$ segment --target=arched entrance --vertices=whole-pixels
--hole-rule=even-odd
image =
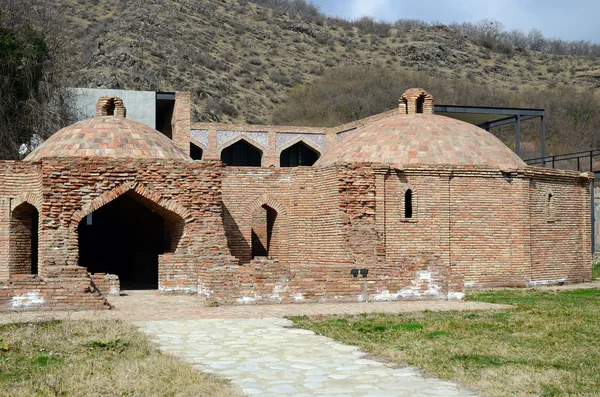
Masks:
[[[274,256],[276,249],[276,239],[274,233],[274,229],[277,216],[277,211],[265,204],[255,210],[252,217],[252,235],[251,240],[252,258],[259,257],[269,257]]]
[[[319,154],[307,145],[302,142],[297,142],[297,143],[282,151],[280,157],[280,167],[312,166],[319,159]]]
[[[260,167],[261,165],[262,152],[242,139],[222,150],[221,155],[221,161],[229,166],[247,166]]]
[[[39,215],[36,207],[24,201],[14,209],[11,214],[9,229],[10,242],[9,245],[9,275],[22,274],[37,274],[38,270],[38,221]]]
[[[84,217],[80,222],[78,228],[79,264],[92,273],[108,273],[118,275],[122,289],[158,289],[158,256],[166,252],[174,252],[183,229],[183,222],[182,218],[134,192],[129,191]]]

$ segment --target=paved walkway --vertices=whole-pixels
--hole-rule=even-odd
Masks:
[[[365,358],[366,354],[355,347],[343,345],[309,331],[292,328],[292,322],[280,317],[296,315],[320,316],[334,314],[353,314],[375,312],[401,313],[418,311],[483,310],[505,309],[511,306],[476,302],[437,302],[433,301],[413,302],[349,303],[207,307],[195,296],[162,295],[155,291],[126,291],[126,295],[108,298],[116,308],[104,311],[0,313],[0,323],[57,319],[121,319],[135,323],[155,341],[160,349],[181,357],[200,370],[229,379],[249,396],[355,396],[359,397],[426,396],[466,396],[472,394],[453,383],[423,377],[416,368],[396,368]]]
[[[245,395],[269,397],[291,396],[298,397],[327,396],[383,397],[400,396],[472,396],[473,394],[451,382],[423,377],[416,368],[394,368],[383,363],[366,358],[367,354],[356,347],[344,345],[310,331],[292,328],[292,321],[279,318],[264,318],[260,319],[212,319],[173,321],[151,321],[137,323],[163,350],[183,358],[201,371],[230,379]]]

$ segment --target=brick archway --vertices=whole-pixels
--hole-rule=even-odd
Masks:
[[[264,211],[264,218],[266,238],[268,241],[265,245],[267,256],[272,257],[281,261],[285,261],[289,259],[288,246],[288,238],[289,220],[287,212],[284,206],[275,199],[267,194],[263,194],[251,202],[245,209],[244,216],[243,236],[248,243],[249,251],[244,255],[243,262],[249,261],[256,254],[256,250],[253,250],[253,241],[256,243],[257,238],[262,238],[256,235],[256,220]]]

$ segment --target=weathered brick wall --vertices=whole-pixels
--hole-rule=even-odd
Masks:
[[[570,172],[571,178],[540,170],[541,171],[531,176],[529,192],[531,227],[531,284],[536,285],[560,282],[578,282],[591,280],[590,202],[589,189],[589,180],[585,178],[577,178],[576,173]],[[552,203],[549,207],[548,194],[552,194]]]
[[[43,211],[40,227],[40,271],[43,275],[44,266],[56,264],[76,264],[78,255],[77,238],[78,223],[87,214],[128,191],[134,192],[137,199],[154,210],[175,226],[173,232],[180,237],[176,247],[172,247],[175,253],[197,255],[227,255],[226,241],[221,219],[221,167],[217,164],[205,162],[183,162],[151,160],[55,159],[44,161],[42,169],[43,181]]]
[[[103,273],[96,273],[90,275],[93,285],[97,291],[104,295],[118,295],[120,292],[120,283],[118,275]]]
[[[376,219],[376,175],[372,167],[367,164],[358,163],[339,166],[338,170],[339,182],[339,206],[342,226],[341,230],[345,238],[347,248],[351,257],[351,263],[355,263],[359,266],[372,266],[385,257],[384,247],[382,243],[384,237],[377,232]]]
[[[387,261],[393,263],[412,256],[439,256],[444,264],[449,264],[449,238],[450,204],[449,172],[439,171],[412,169],[407,171],[390,170],[385,177],[385,195],[384,210],[376,212],[378,217],[384,214],[384,236]],[[412,192],[412,218],[405,218],[405,193],[409,188]]]
[[[289,217],[294,211],[292,203],[296,198],[289,194],[296,170],[252,167],[226,167],[224,171],[224,177],[222,186],[223,210],[223,221],[231,254],[237,258],[240,264],[249,263],[252,255],[252,224],[255,213],[265,204],[277,212],[272,234],[274,249],[271,254],[281,261],[289,261],[289,247],[295,244],[289,241],[289,231],[296,225]],[[306,169],[299,172],[313,172]]]
[[[41,175],[39,164],[14,161],[0,161],[0,281],[9,279],[10,236],[11,216],[12,211],[23,203],[28,202],[36,207],[40,207]],[[21,271],[25,272],[28,267],[23,261],[16,260],[24,264]],[[26,253],[22,253],[22,257],[31,257]],[[13,240],[13,247],[20,244]],[[19,253],[12,250],[14,255],[19,256]]]
[[[450,180],[450,241],[451,261],[453,268],[464,275],[466,286],[483,287],[523,285],[528,281],[530,265],[529,258],[525,249],[529,240],[526,191],[528,180],[519,178],[504,178],[498,170],[486,172],[480,171],[455,173]]]
[[[290,265],[264,259],[254,260],[251,264],[243,266],[226,266],[215,268],[200,268],[199,275],[201,288],[200,293],[208,303],[231,304],[294,303],[354,301],[352,302],[433,299],[452,299],[455,295],[449,295],[449,267],[440,264],[436,259],[415,261],[411,258],[396,266],[381,265],[370,267],[367,277],[353,277],[351,273],[352,266],[328,265]]]
[[[47,278],[41,279],[35,275],[14,275],[7,281],[0,282],[0,311],[29,310],[97,310],[110,308],[109,304],[101,294],[95,291],[90,278],[83,268],[72,266],[68,267],[54,267],[48,270]]]

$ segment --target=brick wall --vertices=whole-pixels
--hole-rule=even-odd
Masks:
[[[0,311],[39,310],[90,310],[107,309],[111,307],[105,298],[95,290],[90,278],[83,268],[72,266],[70,267],[56,267],[49,269],[47,277],[42,279],[35,275],[19,275],[11,276],[10,280],[0,282]]]
[[[399,300],[448,299],[449,294],[456,285],[450,285],[451,280],[448,267],[437,263],[435,257],[428,260],[410,258],[397,266],[371,266],[367,277],[353,277],[351,273],[352,266],[328,265],[294,265],[282,264],[274,260],[258,259],[245,266],[226,266],[215,268],[200,268],[199,278],[202,288],[199,292],[208,303],[233,304],[334,302],[390,301]]]
[[[9,279],[10,234],[11,214],[13,210],[24,202],[28,202],[36,207],[40,207],[40,193],[41,187],[40,168],[38,164],[34,164],[15,161],[0,161],[0,281]]]
[[[172,132],[172,139],[177,146],[185,153],[189,155],[190,151],[190,133],[191,121],[190,117],[191,101],[191,94],[188,92],[175,92],[175,101],[172,118],[172,123],[173,127]]]
[[[590,200],[589,191],[589,179],[576,177],[566,178],[550,173],[540,173],[532,176],[528,192],[531,205],[531,285],[540,285],[559,282],[578,282],[591,280]],[[549,213],[548,195],[552,193],[552,201],[553,213]]]

